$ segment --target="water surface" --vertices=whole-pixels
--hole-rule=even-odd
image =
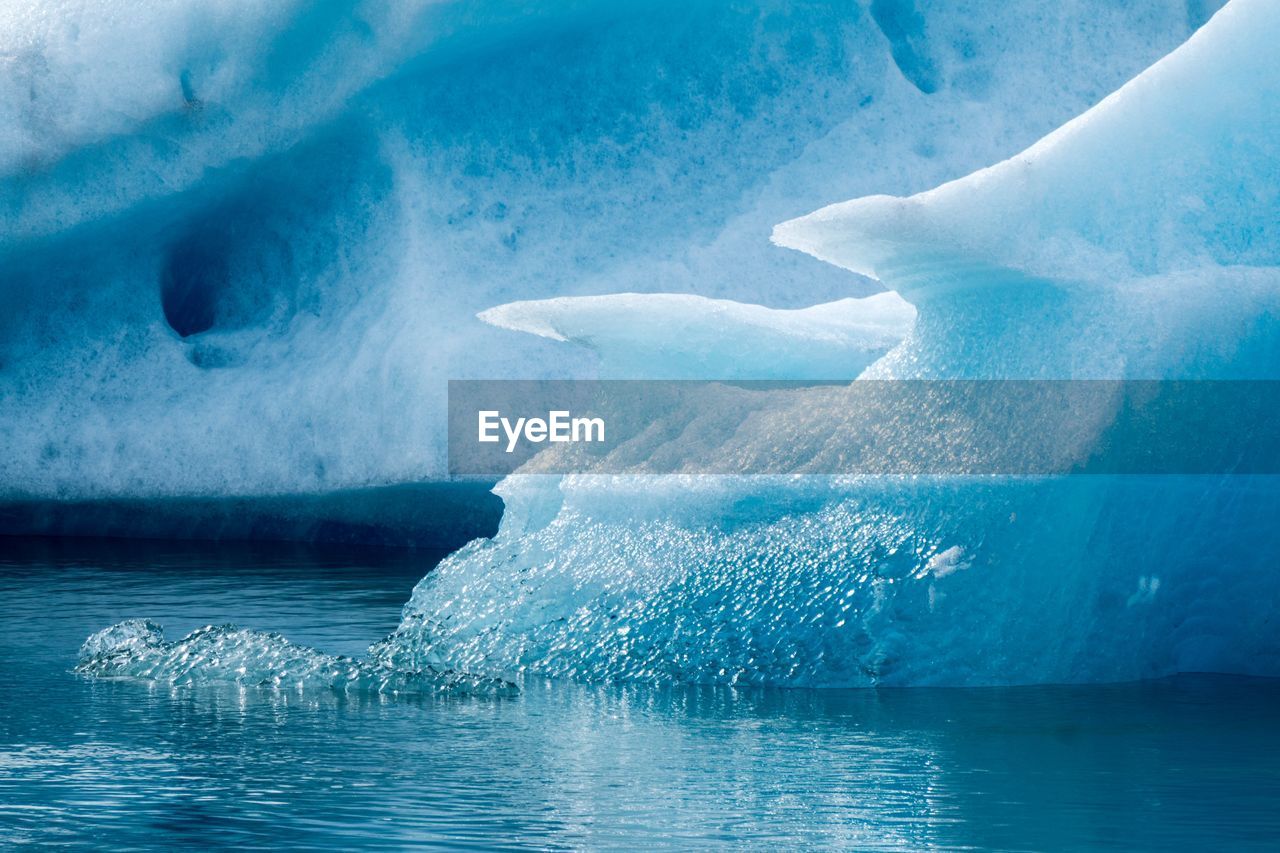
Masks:
[[[87,680],[69,672],[85,635],[126,618],[151,617],[173,638],[204,624],[229,622],[270,630],[330,652],[356,654],[394,628],[412,586],[442,555],[437,553],[0,538],[0,845],[24,843],[148,849],[247,847],[649,848],[814,846],[871,849],[1183,849],[1272,847],[1280,833],[1280,682],[1207,675],[1117,686],[853,691],[659,689],[531,683],[517,699],[413,699]]]

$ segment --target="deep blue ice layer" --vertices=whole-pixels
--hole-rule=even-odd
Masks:
[[[561,683],[528,689],[515,699],[406,699],[212,685],[185,687],[83,679],[68,671],[87,632],[130,616],[151,615],[176,636],[210,621],[282,630],[296,641],[351,655],[392,628],[423,563],[354,553],[152,545],[0,542],[0,846],[14,842],[163,849],[195,845],[209,849],[261,844],[332,848],[419,845],[556,849],[801,844],[897,850],[975,846],[1005,849],[1265,849],[1280,831],[1274,804],[1280,796],[1280,682],[1205,676],[1116,686],[832,691],[608,688]]]

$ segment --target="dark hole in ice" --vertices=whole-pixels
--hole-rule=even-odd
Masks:
[[[199,193],[193,192],[187,215],[172,224],[156,283],[164,320],[187,345],[183,350],[189,360],[201,367],[219,367],[239,363],[259,341],[288,335],[290,324],[302,306],[311,316],[322,312],[324,299],[349,300],[357,297],[345,287],[351,276],[342,276],[342,286],[316,287],[316,280],[332,285],[328,272],[348,239],[359,239],[356,225],[367,216],[367,196],[383,187],[385,178],[380,166],[365,168],[373,155],[364,136],[328,135],[242,171],[236,168],[213,174]],[[188,80],[184,84],[184,97],[198,95]]]
[[[934,59],[929,52],[929,46],[925,33],[925,21],[914,0],[873,0],[870,7],[871,16],[890,43],[892,58],[904,77],[925,95],[938,91],[940,83],[938,69]]]
[[[217,321],[217,309],[219,300],[229,281],[229,270],[225,252],[220,247],[192,237],[176,246],[169,255],[162,274],[161,291],[162,308],[167,323],[179,335],[185,338],[211,329]]]

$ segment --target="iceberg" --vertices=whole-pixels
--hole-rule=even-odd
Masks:
[[[486,326],[475,314],[501,303],[658,290],[779,309],[797,309],[873,293],[883,286],[768,244],[770,228],[831,200],[880,191],[910,194],[1008,156],[1087,107],[1187,38],[1218,2],[1073,0],[1046,14],[1042,0],[893,0],[735,5],[601,0],[513,4],[501,0],[336,4],[185,2],[19,4],[0,7],[0,402],[0,499],[93,501],[317,494],[442,478],[445,468],[445,394],[448,379],[593,376],[599,366],[590,352]]]
[[[1267,626],[1280,595],[1268,556],[1279,543],[1271,521],[1280,507],[1280,491],[1270,478],[1068,478],[1041,480],[750,478],[567,478],[554,484],[514,476],[501,486],[509,512],[496,539],[478,541],[445,560],[414,592],[396,643],[405,665],[457,668],[513,679],[545,677],[666,684],[687,683],[804,687],[943,686],[1124,681],[1192,671],[1280,674],[1280,640]]]
[[[1279,544],[1269,519],[1280,509],[1280,486],[1271,477],[668,477],[573,475],[556,479],[516,473],[497,488],[507,505],[501,531],[454,554],[416,588],[402,628],[407,659],[492,673],[667,683],[685,682],[826,687],[1116,681],[1200,670],[1280,676],[1280,635],[1267,627],[1280,593],[1271,557]],[[1270,132],[1280,108],[1279,71],[1268,47],[1280,34],[1275,4],[1235,0],[1187,43],[1095,108],[1008,162],[907,200],[873,197],[836,206],[778,227],[774,239],[883,281],[920,309],[909,337],[862,376],[1276,378],[1280,279],[1273,232],[1280,179],[1280,136]],[[1183,192],[1203,197],[1204,209],[1188,218]],[[1189,93],[1206,100],[1183,112],[1177,106]],[[1135,219],[1108,218],[1117,204]]]
[[[1040,98],[1044,71],[1022,68],[1010,78],[956,59],[983,53],[983,28],[962,26],[978,5],[874,2],[854,28],[882,46],[872,101],[922,120],[909,132],[850,119],[781,154],[755,148],[754,102],[689,144],[696,150],[712,139],[747,158],[697,183],[729,202],[734,214],[711,223],[673,201],[662,183],[698,159],[625,147],[626,121],[604,149],[661,176],[645,195],[604,167],[609,191],[583,197],[553,180],[540,188],[588,221],[583,234],[508,204],[460,203],[457,218],[518,254],[556,243],[555,264],[502,267],[501,284],[427,301],[384,290],[338,314],[298,294],[337,346],[328,356],[421,403],[383,354],[421,336],[427,310],[442,323],[499,304],[484,319],[526,332],[548,374],[591,375],[558,338],[595,348],[604,375],[626,375],[664,348],[705,347],[703,365],[753,364],[754,334],[795,348],[796,359],[827,358],[829,344],[806,339],[839,310],[786,313],[761,282],[808,281],[799,253],[752,270],[728,265],[711,285],[685,287],[667,271],[733,256],[764,216],[819,191],[898,192],[844,203],[778,226],[774,240],[839,265],[855,293],[886,286],[917,311],[903,338],[852,380],[936,378],[1278,378],[1280,285],[1274,229],[1278,180],[1277,7],[1266,0],[1233,0],[1188,41],[1092,108],[1091,85],[1076,90],[1077,119],[1018,140],[977,121],[973,99]],[[1194,670],[1280,676],[1280,636],[1271,624],[1279,602],[1280,486],[1275,477],[1235,475],[1026,477],[646,476],[638,473],[535,475],[535,460],[494,489],[506,504],[499,532],[455,552],[416,586],[398,630],[360,663],[310,657],[323,683],[349,680],[348,672],[458,673],[503,684],[538,678],[804,687],[959,685],[1121,681]],[[281,640],[227,632],[166,643],[149,628],[120,627],[89,644],[83,672],[181,680],[184,646],[230,645],[258,682],[296,664]],[[219,329],[214,326],[183,336],[183,370],[202,377],[315,355],[288,322],[274,345],[243,336],[251,324]],[[612,251],[631,262],[637,242],[652,247],[676,233],[684,240],[681,256],[599,276]],[[1050,26],[1014,2],[983,13],[1026,24],[1010,51],[1043,51]],[[556,293],[590,300],[532,301],[536,272],[569,262],[580,275]],[[388,227],[417,248],[412,268],[456,271],[417,229]],[[686,335],[662,326],[691,308],[720,310],[724,339],[698,338],[711,324],[690,316]],[[431,222],[429,197],[396,172],[397,208]],[[972,127],[973,150],[940,152],[923,144],[954,123]],[[778,427],[807,413],[782,409],[741,438],[766,448]],[[338,328],[381,329],[376,320],[404,331],[400,338],[371,333],[354,361]],[[323,413],[361,407],[330,375]],[[673,147],[690,133],[679,109],[656,120]],[[431,160],[411,132],[378,148]],[[259,366],[278,399],[297,400],[295,383]],[[414,352],[475,354],[465,335]],[[690,296],[629,294],[636,276]],[[941,183],[990,162],[1000,163],[925,193],[911,182],[932,174]],[[665,454],[728,452],[683,442],[675,430]],[[153,467],[136,469],[132,488],[170,481]],[[210,661],[196,675],[237,680],[237,672]],[[365,459],[335,476],[393,470]],[[357,191],[327,207],[338,220],[351,211]],[[539,143],[576,157],[582,139]],[[609,217],[635,201],[643,216],[620,223]],[[274,474],[295,480],[301,459],[289,459]],[[235,435],[232,426],[201,424],[202,435]],[[542,149],[520,147],[522,175]],[[403,443],[374,444],[395,459]],[[282,416],[280,436],[297,435]]]

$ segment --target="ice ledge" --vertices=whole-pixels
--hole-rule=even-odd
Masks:
[[[1215,265],[1275,266],[1280,259],[1280,76],[1273,48],[1280,39],[1280,5],[1270,0],[1233,0],[1190,40],[1091,109],[1011,159],[912,197],[870,196],[826,207],[775,227],[772,241],[859,273],[876,277],[905,292],[920,284],[921,267],[952,268],[958,263],[979,268],[1016,270],[1027,275],[1074,281],[1111,281]]]
[[[480,312],[479,319],[494,326],[585,346],[599,353],[602,375],[609,378],[818,379],[851,379],[901,341],[911,329],[916,310],[896,293],[887,292],[860,299],[844,299],[803,309],[787,310],[685,294],[632,293],[513,302]]]

